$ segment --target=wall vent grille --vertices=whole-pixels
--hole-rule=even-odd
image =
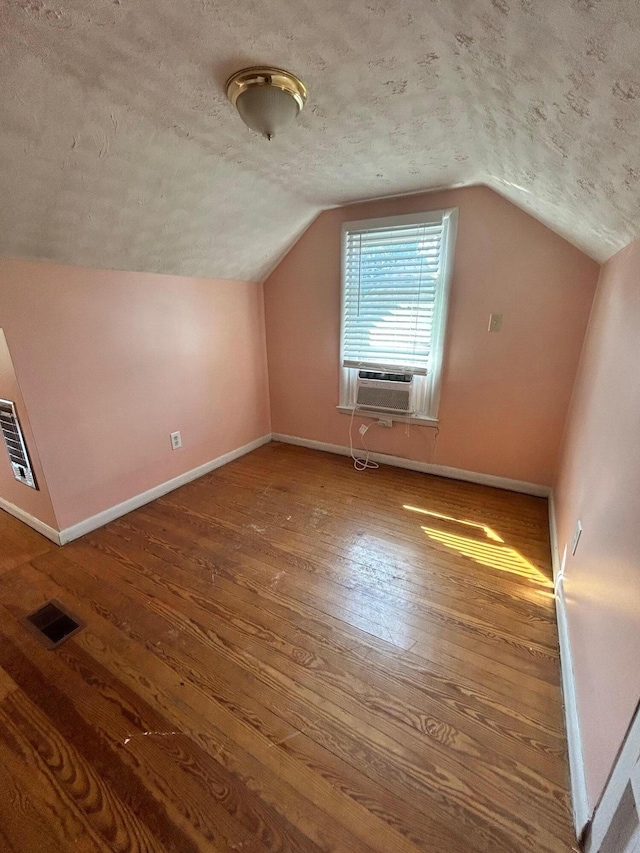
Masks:
[[[34,489],[38,488],[24,440],[14,403],[9,401],[0,399],[0,426],[15,479]]]

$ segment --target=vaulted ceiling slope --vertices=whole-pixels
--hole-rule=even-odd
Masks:
[[[354,200],[453,185],[487,183],[600,261],[640,234],[640,4],[633,0],[268,0],[0,0],[0,253],[89,266],[260,280],[320,209]],[[310,103],[294,127],[270,143],[247,130],[226,100],[223,81],[237,68],[258,63],[278,64],[297,73],[310,87]]]

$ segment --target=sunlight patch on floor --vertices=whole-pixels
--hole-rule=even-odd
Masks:
[[[487,525],[457,518],[410,505],[403,505],[403,509],[475,529],[483,532],[489,541],[485,542],[479,539],[447,532],[433,527],[421,526],[429,538],[464,556],[468,557],[479,564],[501,571],[517,575],[541,586],[553,588],[553,582],[539,569],[514,548],[506,545],[502,537]]]
[[[430,539],[434,540],[482,565],[501,571],[508,572],[527,579],[539,585],[552,588],[554,584],[542,572],[515,549],[506,545],[480,541],[466,537],[423,526],[422,528]]]
[[[419,508],[409,505],[403,505],[404,509],[414,512],[472,527],[483,531],[489,539],[498,542],[503,543],[504,541],[494,530],[486,525],[465,520],[461,520],[447,515]]]

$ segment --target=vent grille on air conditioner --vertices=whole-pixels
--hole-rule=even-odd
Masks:
[[[10,401],[0,400],[0,426],[15,479],[33,488],[38,489],[24,441],[14,404]]]
[[[374,381],[359,379],[357,388],[356,407],[365,408],[372,410],[405,414],[412,413],[412,381]]]

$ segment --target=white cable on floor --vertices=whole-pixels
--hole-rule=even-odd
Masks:
[[[364,446],[364,436],[368,430],[373,424],[367,425],[362,435],[362,449],[365,451],[366,455],[364,459],[355,456],[353,446],[352,431],[356,405],[352,409],[352,413],[350,421],[349,433],[350,445],[350,454],[354,464],[354,468],[358,471],[363,471],[367,469],[375,469],[379,468],[379,464],[369,459],[370,451]]]

